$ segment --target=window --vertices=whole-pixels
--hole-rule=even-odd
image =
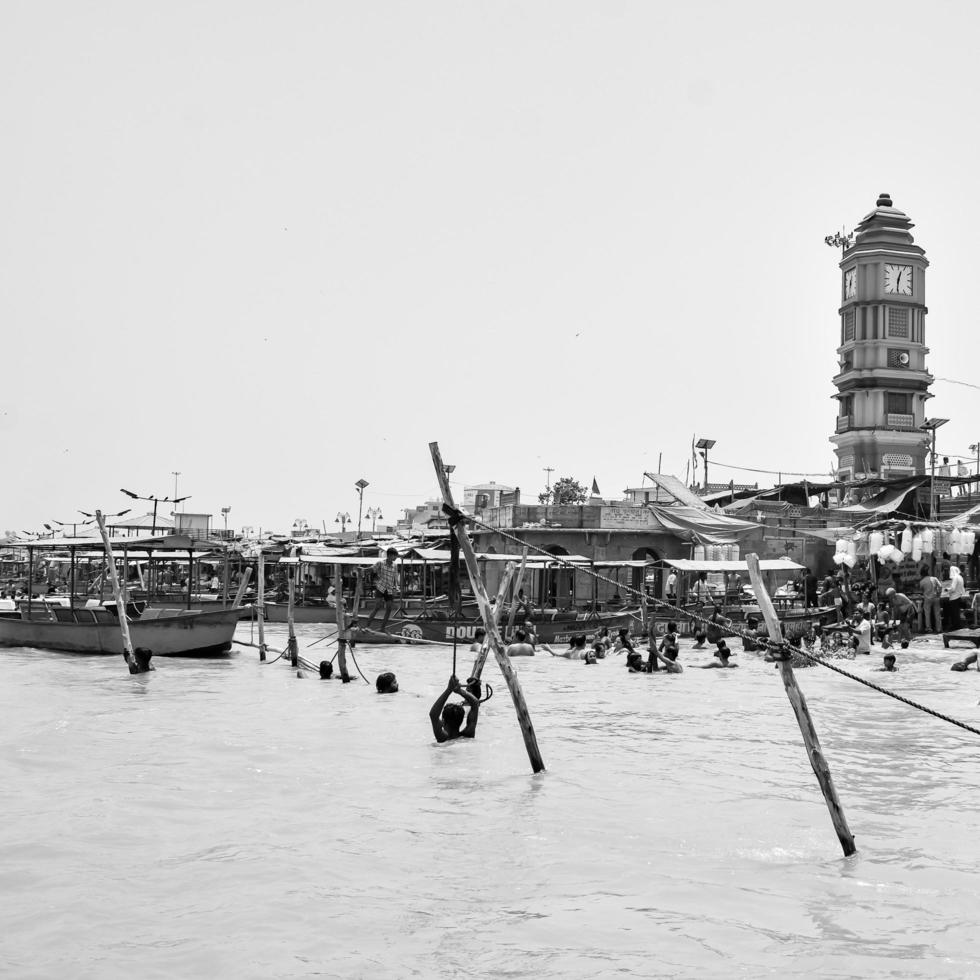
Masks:
[[[845,342],[855,340],[855,318],[853,310],[849,310],[844,315],[844,329],[843,338]]]
[[[842,417],[850,416],[853,412],[853,395],[839,397],[839,402],[840,408],[839,415]]]
[[[908,309],[902,308],[890,308],[888,310],[888,336],[891,337],[908,339],[909,335],[909,313]]]
[[[889,392],[885,394],[886,404],[886,414],[902,414],[907,415],[912,413],[912,396],[908,393],[899,393]]]

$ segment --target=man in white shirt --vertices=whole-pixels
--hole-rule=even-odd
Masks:
[[[871,624],[865,617],[864,613],[860,610],[855,613],[852,627],[853,635],[852,641],[856,654],[870,654],[871,644]]]
[[[675,572],[671,571],[666,580],[666,597],[668,602],[672,603],[676,603],[676,592],[677,576]]]
[[[955,630],[961,628],[961,614],[967,594],[964,577],[961,571],[956,565],[951,563],[950,570],[950,577],[948,587],[948,608],[950,616],[950,629]]]

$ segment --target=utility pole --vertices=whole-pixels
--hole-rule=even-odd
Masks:
[[[550,502],[551,491],[550,482],[550,478],[551,474],[555,471],[554,468],[548,467],[543,468],[547,475],[546,480],[546,496]]]

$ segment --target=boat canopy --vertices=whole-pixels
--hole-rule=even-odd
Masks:
[[[717,560],[713,561],[684,559],[664,559],[663,564],[683,572],[748,572],[748,564],[744,561]],[[800,571],[806,567],[787,558],[779,559],[761,559],[759,563],[761,571]]]
[[[110,544],[113,549],[143,549],[185,551],[191,550],[195,539],[185,535],[166,534],[154,536],[110,537]],[[83,537],[61,537],[17,542],[8,546],[20,549],[31,548],[39,550],[61,550],[73,548],[83,548],[97,550],[100,554],[104,551],[101,538],[89,536]]]

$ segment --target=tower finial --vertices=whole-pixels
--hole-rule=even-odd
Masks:
[[[879,195],[877,202],[877,207],[892,207],[893,203],[891,197],[887,192],[884,192]]]

